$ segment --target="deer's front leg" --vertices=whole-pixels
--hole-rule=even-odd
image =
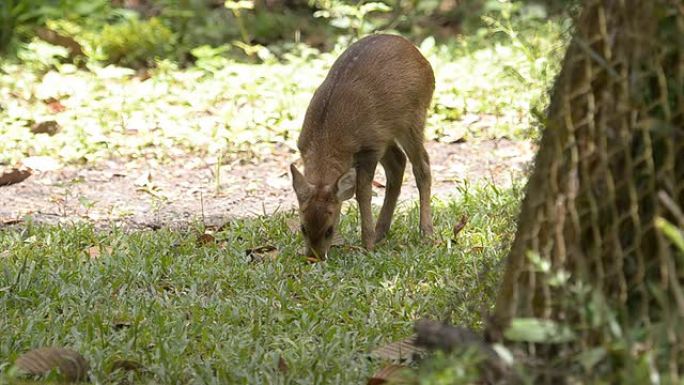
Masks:
[[[361,233],[362,243],[365,248],[369,250],[373,249],[375,237],[374,224],[371,205],[372,193],[372,182],[377,164],[377,156],[369,155],[357,159],[357,175],[356,198],[358,203],[361,222]]]

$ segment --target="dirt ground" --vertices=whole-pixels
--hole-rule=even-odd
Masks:
[[[36,172],[26,180],[15,185],[0,187],[0,227],[20,223],[29,215],[34,222],[55,224],[88,221],[100,229],[115,225],[128,229],[169,227],[179,228],[198,220],[210,226],[220,225],[230,218],[270,214],[276,211],[289,211],[297,206],[291,187],[287,164],[297,159],[297,154],[276,149],[272,155],[259,160],[237,159],[220,167],[218,181],[216,159],[204,159],[187,155],[176,159],[168,165],[146,160],[110,160],[91,167],[69,166],[52,171]],[[444,198],[457,194],[457,186],[465,181],[471,184],[487,181],[503,186],[509,186],[513,180],[524,173],[534,154],[535,146],[531,143],[501,139],[484,141],[447,144],[434,142],[428,143],[433,175],[433,195]],[[407,170],[400,200],[405,202],[417,199],[417,191],[409,165]],[[384,192],[384,176],[380,166],[376,178],[374,203],[380,205]]]

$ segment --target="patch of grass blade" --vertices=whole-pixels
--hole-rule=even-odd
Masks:
[[[290,233],[285,222],[293,214],[281,214],[274,217],[236,220],[216,235],[217,243],[198,246],[192,233],[167,231],[125,233],[117,229],[99,234],[88,226],[58,227],[28,226],[23,229],[0,230],[0,249],[9,251],[1,257],[0,285],[0,378],[18,355],[34,347],[58,345],[74,348],[90,360],[96,382],[115,383],[131,373],[104,374],[108,363],[116,357],[141,362],[146,372],[137,374],[137,383],[261,383],[338,384],[361,383],[382,365],[367,359],[367,354],[376,346],[412,334],[412,323],[419,317],[428,316],[479,327],[479,310],[489,308],[500,269],[497,265],[510,245],[519,189],[501,190],[489,186],[464,189],[459,198],[448,202],[435,202],[436,244],[422,242],[417,230],[417,208],[413,206],[400,208],[388,240],[371,253],[343,247],[333,250],[327,262],[309,265],[295,255],[302,241]],[[266,244],[275,245],[280,250],[276,260],[250,264],[244,250]],[[352,210],[344,216],[341,230],[350,243],[359,243],[356,213]],[[452,227],[465,212],[471,220],[452,243]],[[111,251],[93,258],[85,251],[93,245],[111,246]],[[288,364],[287,374],[277,371],[280,357]]]

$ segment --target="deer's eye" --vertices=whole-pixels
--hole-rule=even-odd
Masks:
[[[330,227],[326,230],[325,236],[326,238],[330,238],[333,234],[333,229],[334,228]]]
[[[302,233],[304,233],[302,234],[306,236],[307,234],[306,227],[305,229],[304,225],[302,225],[300,227]]]

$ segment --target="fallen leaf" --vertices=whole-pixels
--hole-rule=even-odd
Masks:
[[[22,159],[22,164],[26,167],[30,168],[34,170],[44,172],[49,171],[53,171],[61,168],[61,164],[54,158],[47,156],[33,156]]]
[[[39,38],[51,44],[64,47],[69,51],[69,57],[73,59],[75,57],[84,55],[82,47],[74,38],[69,36],[63,35],[56,31],[46,28],[38,28],[36,32]]]
[[[387,187],[385,185],[381,183],[376,181],[377,180],[373,180],[372,182],[372,186],[378,188],[383,188]]]
[[[6,186],[22,182],[26,179],[32,174],[30,169],[22,169],[12,168],[12,169],[0,172],[0,186]]]
[[[322,262],[324,260],[313,256],[308,256],[307,258],[306,256],[306,261],[311,264]]]
[[[372,351],[371,356],[379,359],[401,363],[407,363],[413,361],[426,350],[415,345],[415,336],[411,337],[382,346]]]
[[[453,230],[453,240],[455,240],[457,236],[463,229],[467,223],[469,218],[465,215],[463,215],[459,221],[459,222],[454,225]]]
[[[111,253],[113,249],[111,246],[105,246],[104,248],[101,246],[95,245],[97,246],[92,246],[87,249],[87,252],[91,259],[96,259],[100,257],[103,251],[107,254],[111,254]]]
[[[250,257],[250,262],[254,262],[275,261],[278,256],[278,251],[276,247],[269,245],[264,245],[266,246],[261,246],[251,249],[246,250],[246,256]]]
[[[18,224],[22,222],[22,219],[18,218],[15,218],[11,219],[4,219],[1,221],[0,222],[0,227],[13,225]]]
[[[287,364],[282,355],[280,356],[279,357],[278,364],[278,368],[279,372],[283,373],[287,373],[289,369]]]
[[[82,355],[75,351],[69,349],[53,347],[48,347],[32,350],[22,355],[16,360],[15,364],[18,369],[23,372],[30,375],[43,375],[47,374],[54,369],[58,369],[65,380],[75,382],[87,380],[89,365],[87,361]]]
[[[117,359],[112,361],[108,368],[107,372],[108,374],[117,371],[142,371],[144,368],[142,364],[136,361],[124,359]]]
[[[49,120],[34,124],[31,126],[30,131],[34,134],[47,134],[52,136],[59,132],[61,128],[57,122],[53,120]]]
[[[115,330],[120,330],[131,327],[132,325],[133,324],[129,321],[125,320],[115,320],[112,325]]]
[[[197,239],[197,245],[200,246],[204,246],[213,244],[217,243],[215,237],[211,234],[207,233],[202,233]]]
[[[398,380],[404,377],[403,374],[409,370],[406,366],[402,365],[392,364],[383,368],[377,372],[371,377],[367,383],[369,385],[379,385],[388,383],[393,380]]]

